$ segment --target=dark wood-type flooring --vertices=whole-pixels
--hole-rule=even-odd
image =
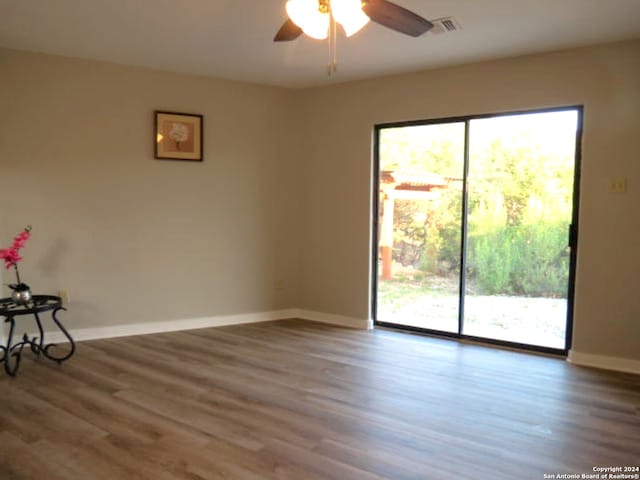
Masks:
[[[378,329],[368,332],[336,328],[297,320],[275,322],[79,343],[76,355],[61,367],[26,352],[17,379],[0,375],[0,480],[41,480],[306,479],[368,480],[379,479],[542,479],[544,473],[592,473],[592,467],[640,464],[640,377],[572,366],[563,360]]]

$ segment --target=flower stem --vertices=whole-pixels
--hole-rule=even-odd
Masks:
[[[17,263],[13,265],[15,266],[14,267],[17,279],[17,283],[20,284],[21,284],[21,280],[20,278],[19,271]]]

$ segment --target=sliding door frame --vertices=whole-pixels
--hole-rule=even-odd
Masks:
[[[578,239],[580,186],[582,155],[582,142],[584,105],[572,105],[556,107],[442,118],[375,124],[374,129],[372,203],[372,217],[371,226],[372,230],[371,287],[371,312],[375,326],[411,331],[441,337],[446,337],[519,349],[566,356],[572,345],[573,322]],[[468,189],[470,124],[472,120],[509,116],[544,113],[562,112],[565,111],[577,111],[577,122],[573,187],[572,212],[568,243],[570,250],[569,272],[567,296],[567,312],[564,348],[560,349],[467,335],[463,331],[467,252],[466,245],[468,210]],[[378,245],[380,197],[380,134],[383,129],[442,124],[448,123],[465,123],[463,181],[461,218],[461,252],[458,332],[448,332],[379,321],[377,309],[378,299],[378,265],[379,249]]]

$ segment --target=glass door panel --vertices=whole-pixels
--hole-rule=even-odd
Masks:
[[[470,120],[468,186],[466,288],[464,304],[463,334],[478,337],[560,349],[565,348],[570,255],[568,244],[568,233],[572,218],[576,136],[578,121],[578,110],[512,115]]]
[[[378,136],[379,164],[378,246],[377,317],[378,322],[452,333],[459,333],[462,201],[464,170],[465,122],[455,122],[381,129]]]

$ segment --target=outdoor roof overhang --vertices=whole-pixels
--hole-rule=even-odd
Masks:
[[[390,170],[380,171],[380,188],[382,192],[390,198],[401,200],[424,200],[438,198],[440,191],[450,187],[452,182],[460,181],[461,180],[430,173],[426,173],[402,172]]]

